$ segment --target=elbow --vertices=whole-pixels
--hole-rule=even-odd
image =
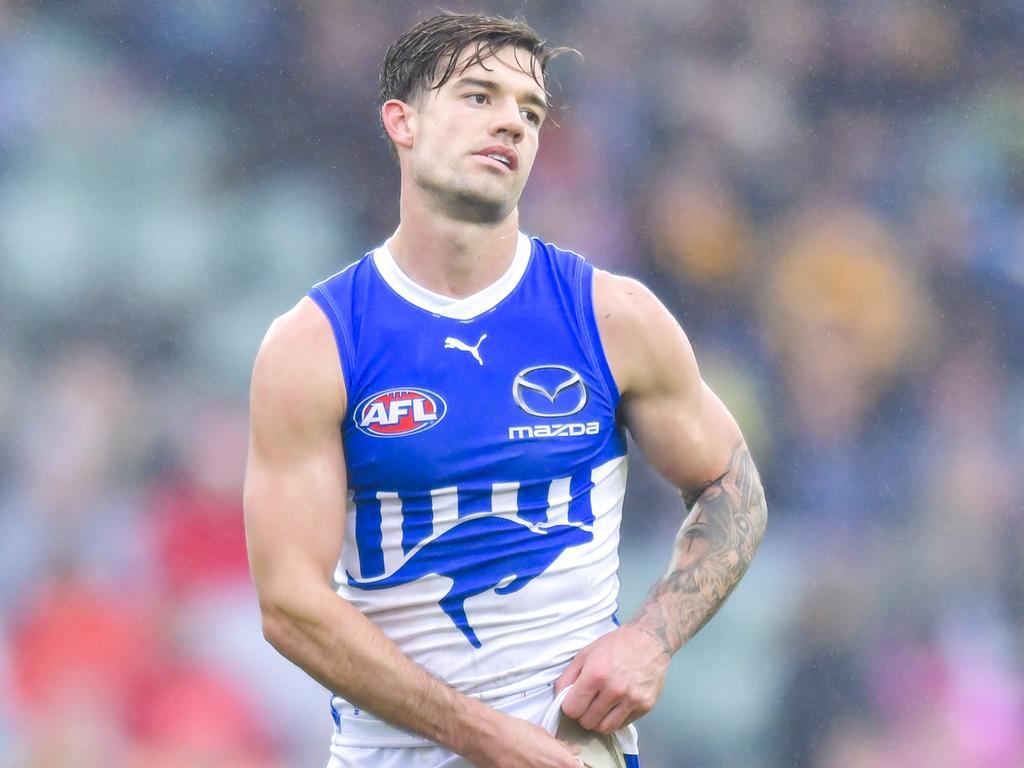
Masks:
[[[262,633],[267,642],[285,657],[294,660],[295,654],[304,643],[304,639],[311,633],[315,633],[316,624],[320,618],[315,603],[316,590],[302,587],[292,583],[285,589],[261,590],[259,597]]]
[[[287,606],[275,601],[261,598],[260,603],[262,633],[266,641],[279,652],[287,656],[287,651],[295,634],[295,623],[292,612],[288,610]]]
[[[280,588],[261,590],[259,596],[262,632],[266,641],[280,653],[293,661],[304,652],[305,646],[321,634],[327,617],[338,599],[334,592],[321,583],[292,581]]]

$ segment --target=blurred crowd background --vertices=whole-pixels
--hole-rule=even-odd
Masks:
[[[1020,768],[1024,759],[1024,4],[1015,0],[543,0],[503,3],[481,1],[446,8],[524,14],[544,35],[584,52],[554,64],[551,88],[559,104],[521,206],[523,228],[649,283],[687,329],[706,378],[741,421],[764,477],[771,511],[768,535],[750,573],[723,611],[676,659],[660,705],[640,725],[645,765],[654,768]],[[246,448],[248,375],[262,335],[309,287],[385,239],[397,225],[397,174],[375,117],[376,67],[395,36],[439,7],[431,2],[204,0],[0,0],[0,766],[323,766],[332,725],[327,694],[265,644],[247,571],[240,502]],[[663,567],[682,514],[678,496],[635,456],[625,518],[620,615],[628,616]]]

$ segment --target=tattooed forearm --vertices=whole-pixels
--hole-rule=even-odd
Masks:
[[[685,489],[682,492],[683,500],[687,511],[691,510],[695,504],[703,494],[707,490],[712,486],[721,481],[725,474],[720,477],[693,488]]]
[[[745,443],[741,441],[734,450],[727,471],[715,481],[684,496],[689,512],[677,536],[672,562],[665,576],[655,585],[638,612],[629,623],[658,639],[667,654],[673,654],[711,619],[746,571],[763,536],[766,524],[767,511],[760,479]]]

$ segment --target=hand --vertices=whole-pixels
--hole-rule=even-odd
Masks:
[[[563,712],[588,730],[609,735],[652,710],[661,692],[670,657],[662,645],[651,635],[628,624],[611,632],[582,649],[555,683],[556,694],[569,685],[574,685],[562,704]]]
[[[576,756],[581,749],[575,745],[570,745],[556,739],[540,726],[518,718],[496,713],[494,729],[479,754],[463,753],[477,768],[580,768],[581,763]]]

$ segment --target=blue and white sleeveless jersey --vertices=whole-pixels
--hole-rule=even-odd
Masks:
[[[600,343],[591,300],[593,268],[579,256],[520,234],[512,266],[496,283],[469,298],[453,299],[427,291],[401,272],[385,244],[309,292],[333,325],[349,403],[342,427],[350,491],[346,534],[336,575],[338,593],[365,614],[413,660],[464,693],[490,698],[518,693],[550,682],[582,647],[615,627],[619,528],[626,477],[626,443],[615,414],[619,396]]]

